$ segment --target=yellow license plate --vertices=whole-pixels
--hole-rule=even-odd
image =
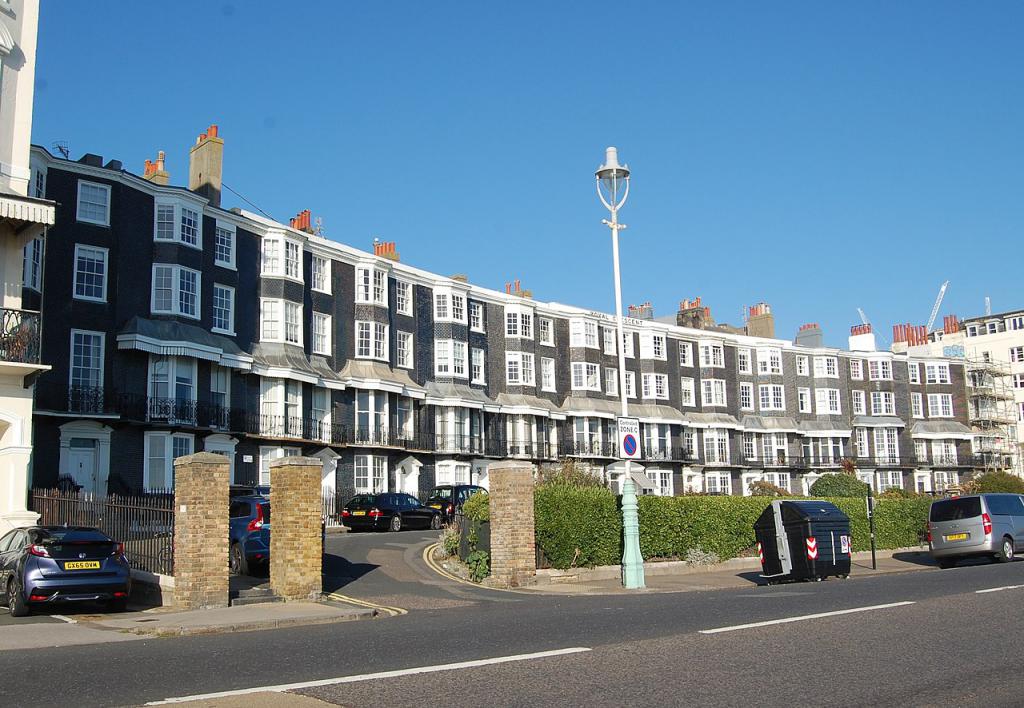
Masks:
[[[100,568],[100,561],[72,561],[70,562],[64,562],[64,570],[75,570],[96,569]]]
[[[960,533],[948,535],[944,537],[946,541],[954,541],[965,540],[969,537],[967,533]]]
[[[440,504],[431,504],[430,507],[436,509],[440,509],[442,508]]]
[[[365,516],[366,512],[362,510],[356,510],[358,511],[353,511],[352,514],[354,516]]]

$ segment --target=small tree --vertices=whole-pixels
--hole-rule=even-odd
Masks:
[[[847,474],[839,474],[831,473],[822,476],[812,484],[809,490],[812,496],[833,497],[862,497],[866,495],[868,490],[868,485]]]
[[[603,487],[604,485],[600,477],[590,472],[587,468],[570,458],[566,458],[556,467],[543,468],[538,471],[537,483],[545,485],[561,485],[575,487]]]
[[[1024,480],[1017,476],[1004,471],[993,471],[980,475],[973,480],[977,485],[977,491],[981,493],[1015,493],[1019,494],[1024,493]]]

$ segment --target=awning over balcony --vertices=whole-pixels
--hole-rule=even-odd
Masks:
[[[952,421],[919,421],[914,423],[911,429],[912,438],[929,439],[952,439],[971,440],[975,435],[969,428],[960,423]]]
[[[253,346],[253,359],[252,372],[258,374],[270,377],[283,378],[315,384],[322,384],[336,379],[336,374],[328,367],[323,359],[318,357],[318,365],[311,362],[300,347],[278,343],[258,343]]]
[[[164,356],[186,356],[216,362],[225,366],[246,370],[252,367],[253,357],[243,351],[230,338],[214,334],[198,326],[167,320],[152,320],[136,316],[131,319],[117,336],[118,348],[124,350],[138,350]]]
[[[905,423],[902,419],[892,416],[855,416],[853,419],[853,427],[905,427]]]
[[[569,396],[563,401],[562,409],[566,414],[576,417],[590,417],[615,418],[621,414],[621,405],[619,401],[583,397],[579,396]]]
[[[852,430],[848,429],[838,429],[835,423],[827,421],[812,421],[800,421],[798,424],[801,434],[807,437],[844,437],[849,438],[852,434]]]
[[[425,403],[430,405],[462,407],[487,410],[491,412],[499,412],[500,408],[498,404],[481,391],[465,385],[449,383],[428,382],[425,388],[426,392]]]
[[[498,393],[497,402],[501,407],[500,413],[526,415],[535,415],[563,421],[567,416],[554,402],[535,396],[519,394]]]
[[[711,412],[704,413],[698,412],[691,412],[685,414],[686,425],[697,428],[727,428],[739,430],[743,428],[742,424],[733,416],[725,413]]]
[[[765,433],[800,433],[801,431],[797,423],[793,418],[784,416],[776,417],[746,415],[742,418],[741,425],[746,432]]]
[[[55,224],[55,203],[51,201],[33,198],[12,194],[0,194],[0,218],[23,222],[48,226]]]
[[[426,389],[414,382],[406,371],[402,369],[393,369],[384,363],[361,360],[349,360],[343,368],[336,376],[345,386],[360,389],[381,390],[395,392],[408,397],[423,399],[426,395]]]
[[[664,424],[674,424],[678,425],[685,424],[686,419],[681,412],[669,406],[654,404],[629,404],[629,411],[630,416],[639,418],[641,422],[647,423]]]

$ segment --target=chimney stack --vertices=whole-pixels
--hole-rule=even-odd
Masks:
[[[143,178],[156,184],[163,185],[169,184],[169,175],[165,168],[165,152],[161,150],[157,152],[157,157],[155,161],[145,159]]]
[[[311,211],[307,209],[299,213],[289,221],[291,228],[310,234],[314,233],[311,220]]]
[[[760,302],[755,305],[750,307],[748,311],[749,315],[746,326],[746,334],[757,337],[774,338],[775,334],[774,329],[774,316],[772,315],[770,306],[764,302]]]
[[[943,330],[946,335],[954,334],[959,331],[959,324],[957,316],[952,314],[944,316],[944,323]]]
[[[877,351],[875,337],[871,324],[859,324],[851,327],[849,341],[849,349],[852,351]]]
[[[513,295],[525,298],[532,298],[533,294],[531,290],[526,290],[521,287],[521,280],[517,279],[511,282],[506,282],[505,289],[506,294]]]
[[[189,190],[200,194],[208,199],[211,205],[219,207],[221,203],[221,195],[224,141],[218,137],[218,126],[213,124],[203,133],[198,136],[196,143],[190,150]]]
[[[823,346],[823,333],[818,323],[808,323],[800,326],[798,333],[794,341],[796,346],[817,348]]]
[[[400,261],[399,253],[396,250],[396,244],[394,241],[388,242],[374,241],[374,255],[389,259],[396,262]]]
[[[636,319],[647,320],[654,320],[653,305],[649,300],[639,305],[628,305],[628,317]]]

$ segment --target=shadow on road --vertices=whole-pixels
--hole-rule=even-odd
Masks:
[[[923,566],[935,566],[936,564],[928,553],[914,552],[899,552],[892,555],[892,559],[908,563]],[[867,567],[870,567],[870,561],[867,561]]]
[[[766,584],[760,573],[756,571],[749,571],[745,572],[739,573],[735,576],[743,579],[754,585]]]
[[[325,593],[335,592],[381,567],[377,564],[367,563],[353,563],[340,556],[328,553],[323,556],[323,589]]]

